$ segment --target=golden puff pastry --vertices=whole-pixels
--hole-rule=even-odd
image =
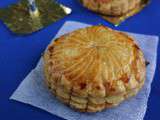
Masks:
[[[97,112],[102,110],[106,108],[110,108],[118,105],[124,100],[137,94],[144,84],[146,71],[145,60],[142,52],[132,38],[125,34],[100,25],[101,26],[95,26],[89,27],[82,29],[77,30],[73,32],[62,36],[50,44],[44,55],[44,67],[46,82],[51,91],[57,98],[71,107],[76,109],[82,112]]]
[[[89,9],[96,12],[106,15],[117,16],[121,16],[127,13],[136,8],[140,5],[141,5],[142,0],[81,0],[83,5]]]

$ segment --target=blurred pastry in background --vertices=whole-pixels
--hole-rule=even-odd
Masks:
[[[93,11],[102,15],[103,17],[104,18],[110,22],[117,25],[121,22],[128,18],[129,17],[133,16],[134,15],[143,9],[147,4],[149,0],[81,0],[81,4],[82,3],[84,7],[88,8],[88,9]]]
[[[141,0],[81,0],[83,1],[83,5],[89,9],[102,14],[107,15],[116,16],[120,16],[125,14],[134,9],[141,4]]]

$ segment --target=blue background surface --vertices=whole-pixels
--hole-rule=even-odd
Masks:
[[[78,4],[77,0],[57,0],[60,2],[72,8],[73,10],[72,14],[40,31],[26,36],[17,36],[9,31],[4,24],[0,20],[0,120],[21,120],[19,119],[28,120],[36,120],[34,119],[43,120],[63,120],[60,118],[52,115],[37,108],[17,102],[9,100],[9,98],[14,91],[18,86],[27,74],[34,68],[46,46],[55,35],[58,31],[65,21],[69,20],[78,21],[95,25],[100,23],[118,30],[127,31],[137,33],[147,34],[152,35],[156,35],[160,36],[160,0],[152,0],[151,4],[147,7],[140,13],[124,22],[119,27],[115,27],[110,24],[93,13],[87,10]],[[148,109],[144,120],[158,120],[160,113],[160,46],[159,44],[158,51],[157,67],[156,71],[148,104]],[[15,3],[19,0],[0,0],[0,8],[5,7],[13,3]]]

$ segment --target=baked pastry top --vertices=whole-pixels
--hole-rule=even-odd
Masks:
[[[117,16],[121,16],[127,13],[135,8],[141,4],[142,0],[81,0],[83,5],[89,9],[96,12],[106,15]]]
[[[68,34],[62,36],[50,44],[44,55],[44,70],[47,84],[51,91],[57,98],[71,107],[83,112],[96,112],[101,110],[119,105],[123,101],[132,96],[136,95],[143,85],[144,84],[146,71],[145,60],[142,52],[133,39],[127,35],[123,33],[115,31],[109,28],[99,25],[101,26],[94,26],[81,29],[75,31]]]

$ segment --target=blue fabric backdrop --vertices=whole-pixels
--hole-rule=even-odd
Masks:
[[[60,2],[72,8],[74,13],[40,31],[27,36],[17,36],[10,32],[6,26],[0,20],[0,120],[21,120],[19,119],[28,120],[36,120],[34,119],[43,120],[63,120],[60,118],[52,115],[44,111],[18,102],[12,101],[8,99],[13,92],[24,78],[35,66],[45,48],[49,42],[54,36],[65,21],[70,20],[78,21],[95,25],[98,24],[103,24],[118,30],[127,31],[137,33],[147,34],[152,35],[156,35],[160,36],[160,0],[152,0],[150,5],[143,10],[142,12],[122,23],[119,27],[115,27],[110,24],[93,13],[87,10],[78,4],[77,0],[57,0]],[[148,104],[148,109],[144,120],[158,120],[160,113],[160,46],[159,44],[158,52],[157,67],[152,88]],[[5,7],[9,5],[18,1],[19,0],[0,0],[0,8]]]

